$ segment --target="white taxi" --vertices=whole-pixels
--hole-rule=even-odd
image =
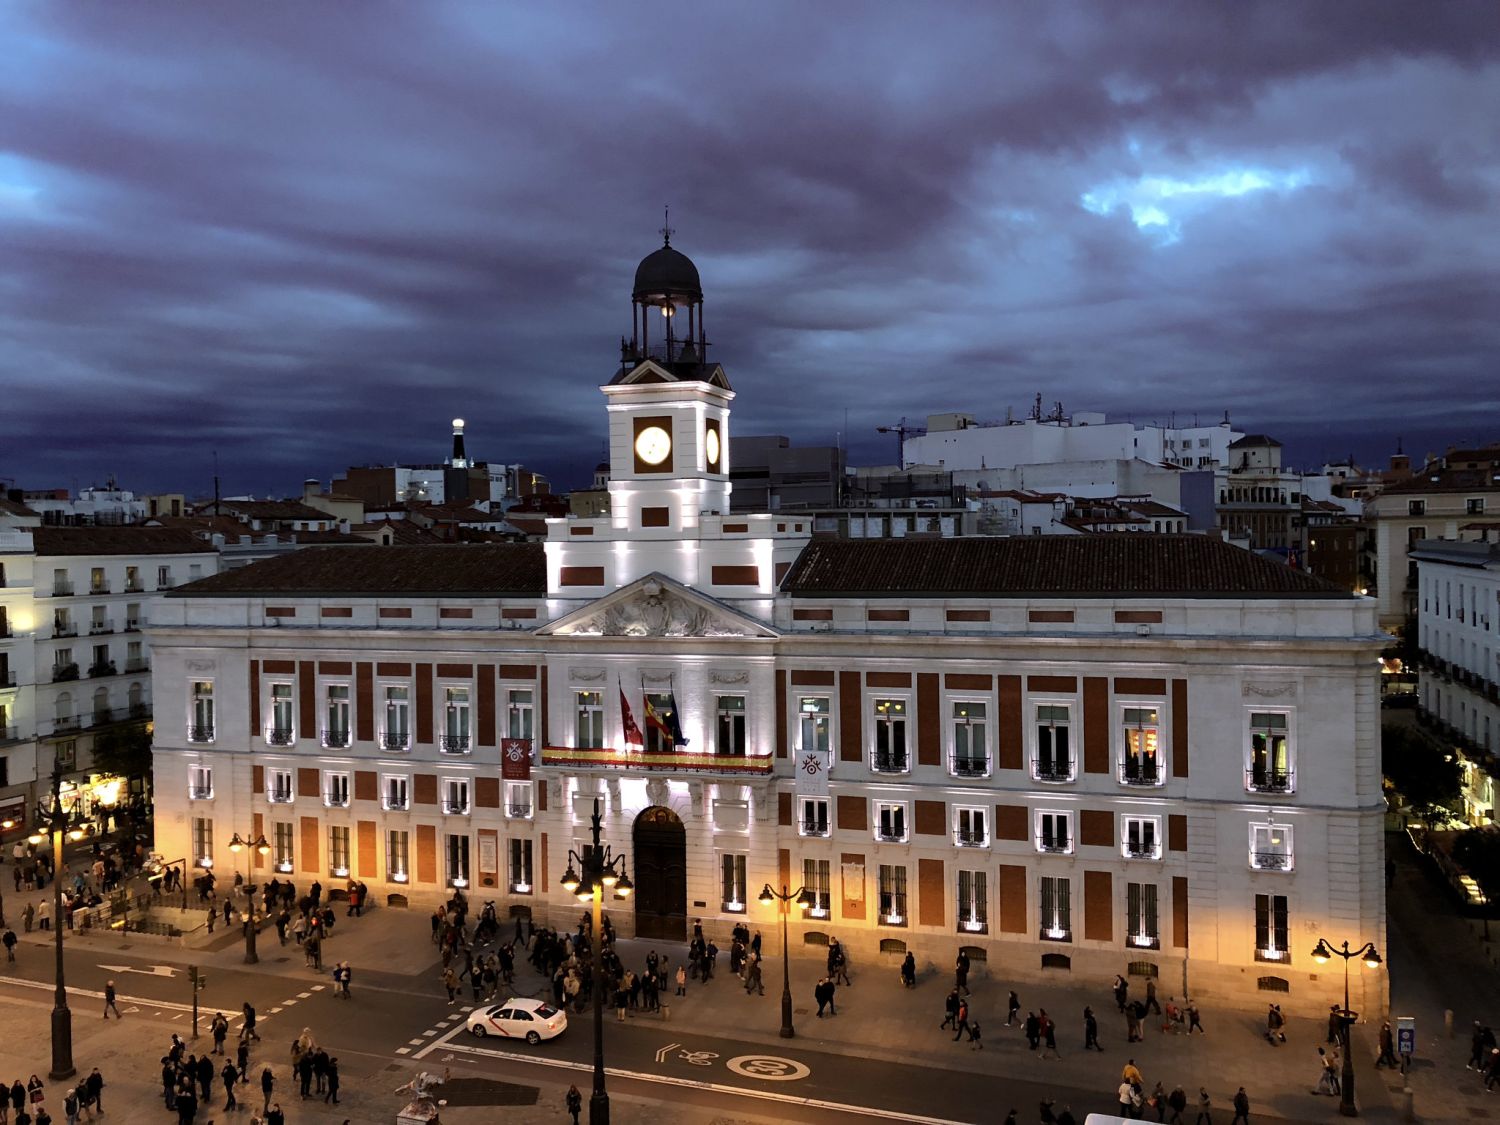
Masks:
[[[533,1045],[561,1034],[567,1026],[566,1013],[541,1000],[518,998],[512,998],[503,1003],[477,1008],[468,1015],[465,1028],[478,1039],[493,1036],[512,1039],[522,1039]]]

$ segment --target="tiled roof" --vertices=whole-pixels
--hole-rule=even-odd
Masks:
[[[1487,469],[1440,469],[1391,484],[1384,489],[1382,495],[1397,495],[1455,491],[1484,492],[1500,490],[1500,474]]]
[[[221,510],[239,514],[249,519],[296,521],[327,521],[335,518],[329,512],[309,506],[298,499],[242,501],[223,500],[219,502]]]
[[[22,503],[8,499],[0,494],[0,513],[4,513],[24,517],[37,517],[37,513]]]
[[[1249,434],[1231,443],[1227,448],[1236,449],[1251,447],[1266,447],[1281,448],[1282,442],[1263,434]]]
[[[450,595],[454,594],[540,596],[546,593],[545,550],[540,544],[397,546],[352,551],[342,547],[310,548],[259,562],[175,588],[170,596],[309,595]]]
[[[1347,598],[1353,595],[1328,582],[1218,540],[1196,535],[1121,534],[1117,535],[862,541],[814,540],[804,549],[780,588],[793,596],[842,596],[875,597],[922,596],[993,597],[1041,595],[1092,597],[1304,597]]]
[[[215,548],[186,529],[136,526],[109,526],[55,527],[43,526],[31,529],[35,553],[39,556],[153,555],[164,554],[212,553]]]

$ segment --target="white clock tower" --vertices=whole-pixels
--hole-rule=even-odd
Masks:
[[[550,521],[548,544],[549,586],[560,598],[599,595],[656,572],[728,599],[770,597],[783,570],[810,535],[810,518],[790,522],[770,515],[730,516],[730,405],[735,396],[722,366],[708,360],[700,278],[693,261],[670,245],[670,231],[664,231],[664,244],[641,261],[634,278],[631,336],[621,340],[621,363],[614,377],[602,387],[609,419],[610,516]]]

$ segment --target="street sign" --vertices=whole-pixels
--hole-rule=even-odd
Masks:
[[[1416,1040],[1415,1017],[1397,1017],[1397,1053],[1404,1055],[1414,1055]]]

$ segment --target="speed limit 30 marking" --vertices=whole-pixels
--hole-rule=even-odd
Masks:
[[[809,1067],[797,1061],[774,1056],[754,1055],[733,1057],[724,1064],[732,1072],[745,1077],[768,1081],[790,1081],[805,1078],[811,1073]]]

